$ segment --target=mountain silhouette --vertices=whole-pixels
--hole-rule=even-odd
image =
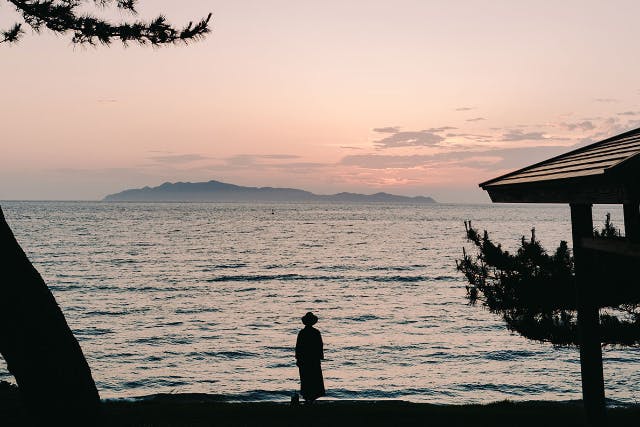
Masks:
[[[331,195],[318,195],[304,190],[289,188],[259,187],[247,187],[211,180],[211,181],[193,183],[189,182],[165,183],[156,187],[145,187],[137,189],[128,189],[105,197],[103,201],[176,202],[339,202],[432,204],[437,202],[432,198],[420,196],[414,197],[401,196],[380,192],[368,195],[344,192]]]

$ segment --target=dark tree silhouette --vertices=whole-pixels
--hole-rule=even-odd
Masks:
[[[0,209],[0,257],[3,267],[3,278],[0,290],[0,352],[6,361],[9,372],[16,378],[21,396],[32,412],[43,420],[63,420],[70,423],[79,422],[95,416],[99,403],[99,396],[88,366],[80,347],[68,326],[63,314],[39,273],[32,265],[16,240]]]
[[[13,235],[0,210],[0,258],[3,264],[3,278],[0,284],[0,353],[5,359],[9,372],[15,377],[21,395],[30,412],[38,417],[42,424],[55,425],[93,425],[99,408],[99,395],[86,360],[78,343],[67,324],[63,314],[42,278],[30,262]],[[100,9],[111,5],[135,15],[137,0],[4,0],[16,10],[16,22],[12,27],[0,31],[0,43],[16,43],[24,34],[25,25],[39,34],[45,28],[57,34],[71,34],[73,44],[108,45],[115,40],[125,45],[131,42],[142,44],[161,45],[197,40],[208,34],[211,14],[194,24],[190,23],[180,30],[172,27],[162,15],[149,22],[135,20],[116,24],[81,11],[83,5],[93,3]]]
[[[91,14],[84,13],[79,10],[84,3],[94,3],[100,7],[114,5],[119,9],[135,14],[137,1],[133,0],[4,0],[15,8],[23,22],[17,22],[11,27],[0,32],[0,42],[16,42],[24,33],[24,24],[39,33],[44,27],[58,34],[72,33],[72,42],[82,44],[94,44],[99,43],[107,45],[116,40],[126,44],[130,42],[157,45],[195,40],[201,38],[209,32],[211,14],[195,23],[191,22],[182,29],[177,29],[168,24],[165,17],[161,15],[149,22],[135,21],[115,24]]]
[[[562,241],[553,254],[548,254],[535,237],[534,229],[529,240],[522,237],[519,249],[513,254],[502,249],[501,245],[493,242],[486,231],[481,235],[469,222],[465,222],[467,238],[476,248],[476,255],[471,255],[464,251],[462,259],[457,262],[457,269],[463,273],[468,281],[467,296],[471,304],[479,302],[492,312],[502,316],[508,328],[530,339],[562,346],[580,345],[578,333],[576,287],[573,257],[566,242]],[[601,343],[611,345],[640,345],[640,296],[634,286],[630,286],[629,263],[622,259],[601,257],[600,262],[592,264],[592,273],[595,277],[604,278],[603,289],[599,294],[600,321],[599,330]],[[607,216],[604,228],[600,231],[594,231],[595,237],[614,238],[621,236]]]
[[[606,250],[587,250],[580,246],[575,259],[568,248],[567,243],[563,241],[553,254],[548,254],[536,239],[534,229],[529,240],[522,237],[520,246],[513,255],[492,241],[486,231],[481,235],[469,223],[465,223],[468,239],[476,246],[476,254],[472,256],[463,251],[463,258],[457,262],[457,267],[467,278],[467,296],[472,304],[480,302],[492,312],[501,315],[508,328],[530,339],[562,346],[579,346],[580,352],[582,385],[586,419],[589,425],[606,425],[605,400],[601,353],[601,345],[640,345],[640,290],[637,286],[638,267],[632,251],[616,250],[628,242],[611,223],[609,214],[601,232],[589,230],[591,221],[589,208],[587,219],[579,218],[578,225],[573,220],[575,243],[577,230],[586,238],[593,231],[593,244]],[[621,239],[618,243],[610,239]]]

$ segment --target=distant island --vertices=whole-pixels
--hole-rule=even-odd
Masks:
[[[382,192],[368,195],[344,192],[331,195],[318,195],[304,190],[288,188],[258,187],[245,187],[212,180],[207,182],[192,183],[188,182],[166,183],[156,187],[145,187],[138,189],[130,189],[106,196],[103,200],[108,201],[164,202],[343,202],[430,204],[437,202],[432,198],[420,196],[412,197],[394,195]]]

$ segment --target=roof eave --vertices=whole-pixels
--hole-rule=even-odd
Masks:
[[[623,183],[614,176],[608,176],[600,174],[590,176],[511,184],[505,184],[493,186],[489,185],[484,187],[493,202],[502,203],[558,203],[581,204],[619,204],[628,203],[639,198],[639,190]]]
[[[479,187],[486,190],[486,186],[490,185],[491,183],[496,182],[511,176],[519,174],[531,169],[547,163],[550,163],[561,158],[576,154],[613,141],[621,139],[640,133],[640,128],[636,128],[611,137],[570,151],[562,154],[528,166],[483,182],[479,184]],[[630,159],[626,159],[621,162],[623,162]]]

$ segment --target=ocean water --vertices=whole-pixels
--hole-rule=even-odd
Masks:
[[[301,315],[310,310],[317,314],[325,345],[324,375],[329,399],[402,399],[410,401],[454,404],[503,400],[569,400],[581,398],[579,351],[532,342],[508,332],[500,319],[483,309],[466,304],[463,278],[456,272],[455,263],[465,245],[463,221],[470,219],[477,228],[485,228],[507,247],[516,248],[519,238],[535,226],[538,238],[551,250],[563,239],[570,240],[569,208],[561,205],[448,205],[238,204],[2,202],[5,215],[21,244],[49,285],[83,349],[103,398],[133,397],[157,393],[213,393],[230,400],[286,400],[299,386],[293,351]],[[640,353],[635,349],[604,349],[604,366],[607,397],[621,403],[635,403],[640,397]],[[609,211],[615,223],[622,224],[618,207],[597,207],[593,213],[597,225]],[[0,379],[10,380],[4,361],[0,360]]]

